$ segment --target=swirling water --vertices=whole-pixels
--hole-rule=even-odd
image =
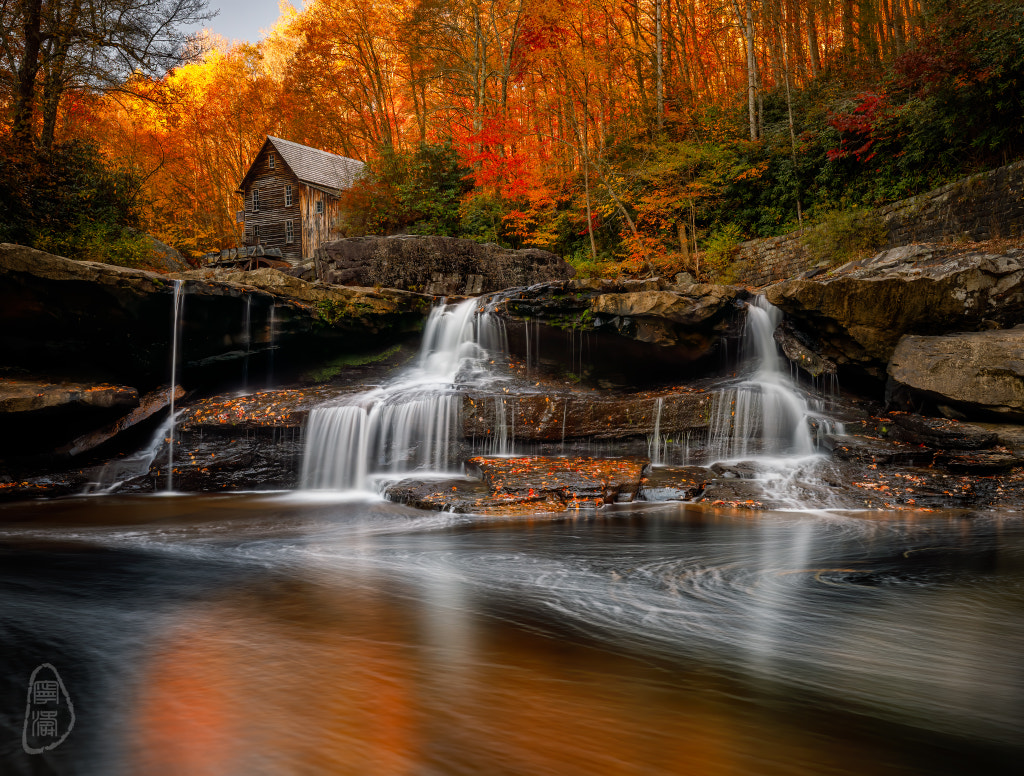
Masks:
[[[6,773],[131,774],[909,774],[1014,773],[1024,747],[1024,524],[1015,516],[899,513],[867,518],[781,513],[743,514],[684,505],[624,505],[591,518],[500,519],[425,513],[377,500],[287,494],[269,495],[86,498],[0,507],[0,636],[5,655],[0,683],[0,771]],[[64,745],[40,756],[18,749],[28,676],[44,661],[58,668],[78,711],[79,723]]]

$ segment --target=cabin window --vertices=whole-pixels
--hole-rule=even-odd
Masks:
[[[255,223],[252,227],[252,235],[254,242],[259,242],[260,236],[260,225]]]
[[[293,203],[292,186],[290,183],[285,186],[285,206],[288,207],[292,206]]]
[[[294,243],[294,228],[292,220],[286,220],[285,225],[285,243]]]
[[[324,203],[322,199],[316,201],[314,211],[317,214],[322,214],[324,211]]]
[[[252,211],[257,213],[260,209],[259,196],[259,190],[253,190],[252,195]]]
[[[276,156],[274,152],[270,152],[268,155],[268,165],[269,169],[275,169],[276,165]]]

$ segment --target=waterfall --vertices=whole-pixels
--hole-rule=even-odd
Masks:
[[[268,334],[268,356],[267,379],[267,388],[273,387],[274,381],[274,352],[276,345],[275,307],[272,303],[269,309],[267,322]]]
[[[748,307],[746,323],[740,350],[741,363],[749,365],[747,373],[739,383],[720,392],[711,416],[708,451],[712,459],[734,459],[757,454],[771,456],[804,456],[812,454],[815,449],[808,423],[808,408],[806,402],[797,391],[785,361],[776,348],[773,333],[781,319],[781,312],[759,295]]]
[[[514,442],[515,428],[514,424],[515,416],[515,406],[510,413],[507,404],[508,400],[504,397],[495,397],[495,428],[494,443],[491,451],[493,455],[509,457],[515,455]],[[511,414],[511,421],[508,419]]]
[[[174,295],[173,300],[172,323],[171,374],[169,392],[169,434],[167,484],[167,491],[173,491],[173,467],[175,432],[174,420],[175,416],[175,391],[177,376],[177,372],[179,337],[183,299],[183,284],[181,280],[174,280]]]
[[[655,417],[652,435],[649,444],[649,455],[652,465],[656,466],[664,464],[664,449],[660,432],[661,418],[664,405],[664,400],[662,396],[655,400]]]
[[[471,299],[456,305],[434,307],[426,324],[422,348],[415,366],[386,386],[356,395],[341,404],[314,408],[307,427],[307,441],[300,478],[302,489],[370,489],[375,476],[394,476],[409,472],[450,473],[455,461],[450,451],[460,432],[461,386],[487,381],[489,353],[507,351],[507,335],[500,319],[479,308],[479,300]],[[498,448],[512,450],[506,426],[504,442],[497,440]]]
[[[246,302],[243,317],[243,340],[245,347],[245,354],[243,360],[243,369],[242,392],[244,394],[248,392],[249,363],[251,354],[251,344],[252,340],[251,331],[251,316],[252,298],[251,294],[246,294]]]

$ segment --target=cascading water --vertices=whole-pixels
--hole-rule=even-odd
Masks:
[[[649,444],[649,455],[652,465],[656,466],[664,464],[665,448],[660,431],[661,421],[664,405],[664,400],[662,396],[655,400],[654,422],[653,431]]]
[[[183,301],[183,284],[181,280],[174,280],[174,289],[172,321],[171,377],[169,391],[169,420],[167,486],[168,491],[173,491],[173,466],[175,435],[175,390],[177,378],[178,351],[181,316]]]
[[[252,296],[247,293],[243,319],[243,340],[245,347],[245,352],[243,360],[243,368],[242,393],[248,393],[249,362],[251,354],[252,332],[251,310],[252,306]]]
[[[276,347],[276,325],[275,306],[271,305],[268,312],[267,326],[268,330],[268,345],[267,388],[273,387],[274,381],[274,351]]]
[[[421,352],[415,367],[387,386],[357,395],[342,404],[316,408],[310,415],[306,448],[300,479],[303,489],[369,490],[375,478],[419,470],[434,473],[448,473],[455,462],[450,452],[457,435],[461,401],[459,387],[489,381],[488,353],[508,350],[505,329],[498,318],[478,309],[480,301],[471,299],[454,306],[435,307],[426,324]],[[511,449],[507,434],[503,443],[499,428],[497,447]]]
[[[777,351],[773,333],[781,319],[781,312],[761,296],[748,306],[745,331],[741,347],[741,360],[754,366],[742,381],[720,393],[712,413],[707,454],[713,460],[737,459],[753,455],[770,456],[807,456],[813,454],[815,449],[808,423],[808,408],[806,402],[796,390],[784,360]]]

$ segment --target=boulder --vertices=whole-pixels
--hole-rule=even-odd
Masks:
[[[931,402],[946,416],[970,419],[998,419],[1011,422],[1024,420],[1024,325],[1008,330],[960,333],[944,336],[907,336],[900,340],[887,370],[897,388],[889,393],[907,395]]]
[[[475,457],[466,462],[467,474],[477,475],[490,490],[494,499],[513,501],[528,497],[556,498],[568,508],[585,508],[635,500],[639,491],[642,473],[648,462],[643,459],[602,459],[582,457],[562,458],[528,457],[516,458]]]
[[[872,258],[850,263],[825,275],[784,281],[765,290],[769,301],[783,310],[793,328],[800,333],[802,342],[821,357],[833,361],[841,371],[878,382],[884,381],[886,367],[902,335],[928,335],[1009,327],[1024,321],[1024,251],[1016,250],[1000,255],[967,252],[919,245],[887,250]]]
[[[529,514],[598,508],[606,504],[632,501],[637,498],[646,459],[618,459],[531,457],[502,458],[474,457],[466,463],[468,478],[431,479],[425,480],[405,479],[388,487],[385,494],[388,499],[424,509],[494,515]]]
[[[317,277],[326,283],[414,290],[434,295],[476,295],[513,287],[572,277],[575,271],[556,254],[536,249],[511,250],[492,244],[481,244],[470,240],[440,236],[397,235],[347,238],[327,243],[316,250]]]
[[[639,494],[641,500],[654,502],[675,501],[690,501],[700,496],[714,475],[708,468],[691,466],[686,467],[658,466],[649,469],[643,478]]]

